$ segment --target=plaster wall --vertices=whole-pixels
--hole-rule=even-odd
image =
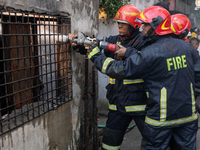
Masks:
[[[73,125],[70,119],[72,114],[71,113],[71,108],[70,103],[66,104],[61,106],[55,110],[51,111],[40,117],[33,120],[33,121],[29,122],[22,126],[12,131],[1,136],[0,145],[0,149],[3,150],[50,150],[48,149],[55,150],[61,150],[66,149],[71,150],[76,149],[76,146],[72,144],[77,142],[73,140],[72,141],[73,132],[76,132],[72,130],[73,126]]]
[[[175,4],[176,2],[176,11],[183,13],[187,15],[189,15],[194,13],[195,3],[194,1],[191,5],[189,5],[185,3],[181,0],[176,0]]]
[[[195,2],[193,1],[194,2],[190,4],[192,5],[189,5],[185,3],[181,0],[176,0],[175,3],[175,8],[177,12],[180,12],[184,14],[190,19],[192,29],[194,26],[195,28],[196,23],[197,25],[195,18],[194,12],[195,6]]]
[[[64,150],[62,149],[74,150],[78,149],[77,145],[79,145],[78,141],[80,137],[80,132],[81,120],[83,117],[83,108],[82,95],[84,91],[85,61],[85,57],[72,51],[72,67],[73,75],[72,73],[73,95],[73,101],[69,102],[50,112],[32,121],[27,123],[12,131],[1,136],[0,147],[1,150],[49,150],[47,149],[56,150]],[[25,11],[33,11],[39,13],[44,13],[52,15],[62,15],[67,16],[71,18],[71,33],[78,34],[80,38],[84,36],[79,32],[83,32],[90,36],[97,36],[98,30],[98,12],[99,2],[95,0],[29,0],[0,0],[0,5],[6,7],[10,7],[18,10]]]

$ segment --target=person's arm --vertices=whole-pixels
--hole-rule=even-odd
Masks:
[[[195,94],[196,103],[196,107],[198,112],[200,113],[200,58],[197,54],[198,52],[194,50],[196,53],[193,57],[194,57],[194,63],[195,61],[194,65],[195,77],[195,90],[196,96]]]
[[[138,50],[134,48],[130,47],[129,46],[126,50],[124,55],[124,59],[125,59],[132,55],[133,54],[138,53]]]
[[[199,53],[194,50],[195,53],[197,53],[193,55],[194,64],[195,78],[195,85],[196,97],[199,96],[200,96],[200,58],[197,54]]]
[[[122,60],[123,59],[124,60],[133,54],[138,53],[138,50],[130,46],[126,48],[127,47],[123,47],[122,45],[117,44],[117,46],[121,49],[117,50],[114,54],[118,57],[115,59],[120,60],[121,59]]]
[[[147,65],[151,65],[148,63],[146,63],[147,59],[146,61],[143,55],[142,57],[140,53],[136,53],[127,58],[126,60],[122,61],[117,61],[109,57],[106,57],[104,54],[100,53],[100,51],[98,47],[96,46],[97,47],[93,47],[91,52],[89,53],[88,57],[94,64],[98,70],[112,78],[121,79],[125,79],[123,78],[130,79],[128,78],[134,79],[143,77],[144,73],[147,72],[150,67]]]

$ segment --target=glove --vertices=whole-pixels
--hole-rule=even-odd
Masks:
[[[81,54],[82,55],[86,55],[87,53],[87,48],[86,50],[84,46],[77,45],[79,46],[74,46],[76,47],[72,46],[71,46],[74,51]]]
[[[82,55],[86,55],[87,53],[87,49],[84,49],[86,48],[82,45],[81,44],[78,48],[77,52],[81,54]]]
[[[92,51],[94,50],[92,49],[96,49],[94,48],[99,47],[95,44],[93,45],[89,48],[87,52],[90,53]]]

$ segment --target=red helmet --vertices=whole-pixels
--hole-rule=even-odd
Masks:
[[[149,23],[158,35],[163,35],[172,33],[171,28],[171,19],[170,14],[165,8],[158,6],[153,6],[149,7],[143,10],[143,11],[137,18],[143,22],[144,23]]]
[[[178,35],[178,38],[181,39],[185,39],[185,38],[190,30],[191,29],[191,25],[190,21],[185,15],[181,14],[175,14],[171,16],[171,28],[172,32],[176,35]]]
[[[142,24],[138,22],[135,22],[136,18],[140,13],[138,9],[133,5],[125,5],[123,6],[117,11],[115,16],[114,19],[115,20],[117,20],[117,22],[121,22],[130,24],[130,25],[136,29],[140,27]]]

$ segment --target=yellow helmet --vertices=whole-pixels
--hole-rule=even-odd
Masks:
[[[198,35],[194,32],[191,33],[191,38],[196,37]]]

